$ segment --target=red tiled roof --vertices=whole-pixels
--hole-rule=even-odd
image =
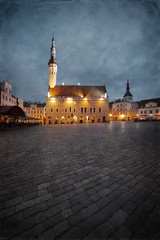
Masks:
[[[51,97],[65,96],[74,97],[90,97],[97,98],[104,97],[104,96],[107,91],[105,86],[90,86],[72,85],[57,85],[53,88],[49,88],[49,93]]]

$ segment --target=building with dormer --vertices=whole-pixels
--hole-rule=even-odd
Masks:
[[[138,103],[133,101],[133,96],[130,91],[129,80],[127,80],[126,92],[125,93],[122,99],[115,100],[112,104],[111,102],[110,112],[109,117],[110,115],[110,119],[116,121],[116,120],[125,121],[131,121],[138,117]]]

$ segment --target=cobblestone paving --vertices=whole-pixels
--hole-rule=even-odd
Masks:
[[[0,239],[35,239],[42,240],[65,239],[116,239],[160,239],[160,151],[159,147],[160,133],[160,124],[156,122],[131,123],[129,122],[115,122],[105,124],[40,126],[36,127],[7,131],[9,132],[0,132],[0,227],[1,235]]]

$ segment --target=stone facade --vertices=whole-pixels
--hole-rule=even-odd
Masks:
[[[17,98],[12,95],[12,85],[7,81],[2,81],[4,82],[0,82],[0,106],[17,106],[17,105],[23,109],[24,100],[20,99],[22,98]]]
[[[138,104],[135,102],[119,101],[114,102],[116,103],[112,103],[112,108],[110,112],[110,116],[111,120],[122,120],[127,121],[134,120],[138,115]]]
[[[108,119],[108,98],[91,99],[87,98],[70,98],[65,97],[49,98],[48,96],[47,100],[46,111],[46,122],[47,124],[64,123],[87,123],[106,122]]]
[[[45,120],[44,121],[45,117],[45,106],[42,104],[36,105],[38,104],[32,104],[28,105],[25,103],[24,111],[28,117],[31,116],[35,118],[31,119],[28,119],[27,122],[32,122],[30,123],[38,122],[43,124]]]
[[[126,91],[126,92],[123,97],[123,99],[120,99],[116,100],[112,103],[110,103],[110,110],[109,112],[110,120],[131,121],[138,117],[138,103],[133,101],[133,96],[130,91],[129,80],[127,80]]]

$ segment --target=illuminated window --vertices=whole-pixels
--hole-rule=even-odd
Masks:
[[[99,113],[101,113],[101,108],[99,108]]]

